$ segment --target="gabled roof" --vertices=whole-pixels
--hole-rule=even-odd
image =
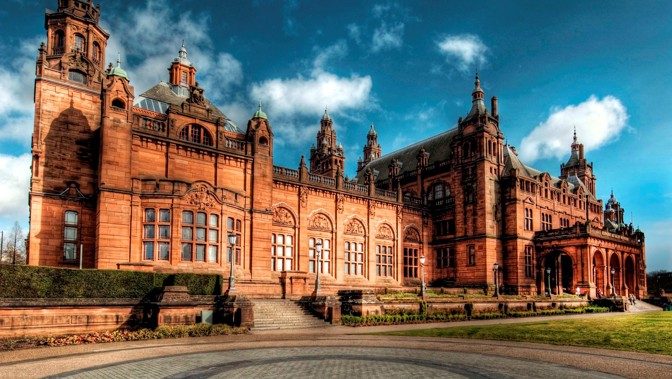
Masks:
[[[179,86],[174,86],[165,82],[161,82],[137,97],[134,106],[155,112],[165,114],[171,104],[179,106],[184,102],[189,95],[188,91],[184,88]],[[244,131],[242,130],[206,98],[204,103],[211,109],[214,116],[225,120],[224,125],[225,129],[229,131],[244,134]]]
[[[520,176],[526,177],[531,179],[538,180],[542,172],[526,165],[521,162],[517,154],[510,145],[504,145],[505,175],[509,175],[511,169],[517,169]],[[579,187],[583,188],[584,193],[594,198],[594,196],[587,189],[580,179],[575,174],[568,177],[566,181],[568,185],[568,189],[573,192]],[[550,175],[551,183],[556,188],[560,186],[562,179]]]
[[[386,180],[388,177],[389,164],[395,159],[401,162],[401,170],[400,174],[411,171],[414,172],[417,168],[417,155],[423,147],[429,155],[429,164],[449,159],[450,155],[450,146],[453,139],[459,130],[455,128],[426,139],[394,152],[390,153],[370,162],[356,175],[359,182],[363,182],[365,172],[370,169],[374,172],[379,171],[376,180]]]

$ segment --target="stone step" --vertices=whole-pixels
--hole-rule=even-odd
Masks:
[[[259,299],[253,301],[254,305],[255,325],[252,330],[269,330],[324,327],[329,326],[329,324],[316,317],[293,301],[281,299]]]

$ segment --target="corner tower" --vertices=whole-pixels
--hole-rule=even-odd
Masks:
[[[320,123],[321,125],[320,131],[317,134],[317,147],[313,146],[310,152],[310,172],[316,174],[334,177],[340,172],[341,176],[344,171],[344,164],[345,158],[342,145],[337,144],[336,133],[333,127],[333,121],[326,108]]]
[[[374,160],[380,158],[382,154],[382,149],[378,142],[377,133],[374,127],[373,122],[370,126],[369,132],[367,134],[367,142],[363,149],[364,159],[358,162],[358,172],[369,163]]]
[[[561,165],[561,179],[566,179],[572,176],[576,176],[585,185],[587,192],[588,190],[594,197],[596,193],[596,178],[593,173],[593,163],[588,163],[584,156],[584,148],[583,144],[579,143],[576,132],[576,127],[574,129],[573,141],[571,147],[571,152],[569,160],[565,163]]]

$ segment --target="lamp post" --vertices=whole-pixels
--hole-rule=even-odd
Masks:
[[[498,277],[498,274],[499,266],[497,262],[496,261],[493,265],[494,280],[495,290],[495,297],[499,297]]]
[[[237,235],[232,233],[228,235],[228,242],[230,246],[229,253],[230,273],[228,285],[228,294],[233,294],[236,290],[235,286],[234,265],[234,249],[237,242]]]
[[[315,244],[316,258],[316,266],[315,264],[316,272],[315,289],[314,294],[316,297],[319,293],[320,287],[320,279],[319,277],[321,269],[320,261],[321,259],[322,246],[322,242],[318,240]]]
[[[550,267],[548,267],[546,268],[547,282],[547,291],[549,298],[551,295],[550,279],[550,275],[551,271]]]
[[[611,271],[611,278],[612,296],[616,297],[615,296],[615,291],[614,280],[615,270],[612,266]]]
[[[425,273],[424,268],[426,260],[425,256],[423,255],[418,259],[420,260],[421,270],[421,296],[424,300],[424,298],[426,294]]]

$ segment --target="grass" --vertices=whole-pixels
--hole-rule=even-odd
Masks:
[[[638,315],[619,316],[590,319],[563,320],[500,325],[476,326],[441,328],[383,333],[387,335],[434,337],[466,338],[529,342],[559,345],[578,346],[599,348],[658,354],[672,355],[672,312],[654,312]]]

